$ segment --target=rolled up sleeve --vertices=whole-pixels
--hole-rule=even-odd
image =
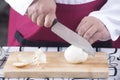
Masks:
[[[120,35],[120,0],[114,0],[116,1],[112,0],[108,0],[108,1],[99,11],[95,11],[90,13],[89,16],[93,16],[97,18],[103,22],[106,26],[106,27],[108,30],[111,36],[111,38],[113,41],[117,40]]]
[[[24,15],[26,13],[27,9],[33,1],[34,0],[5,0],[12,8],[22,15]]]

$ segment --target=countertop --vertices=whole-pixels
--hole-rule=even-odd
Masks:
[[[120,80],[120,49],[114,48],[98,48],[96,49],[95,47],[95,51],[98,51],[107,53],[107,55],[109,66],[109,78],[107,79],[87,79],[73,78],[4,78],[3,73],[3,68],[8,56],[9,56],[10,51],[11,52],[18,51],[33,51],[37,48],[39,47],[11,47],[3,46],[2,48],[4,49],[6,53],[5,56],[6,54],[5,59],[4,57],[1,61],[0,59],[0,80]],[[65,47],[42,47],[40,48],[44,51],[63,51],[67,48]]]

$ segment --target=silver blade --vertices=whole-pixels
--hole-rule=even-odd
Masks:
[[[90,55],[94,55],[94,51],[90,43],[82,37],[73,31],[62,24],[58,22],[57,23],[53,25],[51,29],[52,31],[53,32],[60,37],[69,43],[73,45],[81,48],[85,51]]]

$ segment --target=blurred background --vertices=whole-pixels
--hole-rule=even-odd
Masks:
[[[8,28],[9,14],[9,6],[4,0],[0,0],[0,45],[3,46],[7,45],[7,40]]]

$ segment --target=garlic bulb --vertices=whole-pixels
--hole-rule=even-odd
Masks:
[[[85,62],[87,60],[88,56],[88,54],[82,50],[82,49],[72,45],[68,47],[65,51],[64,56],[67,62],[72,63],[78,63]]]

